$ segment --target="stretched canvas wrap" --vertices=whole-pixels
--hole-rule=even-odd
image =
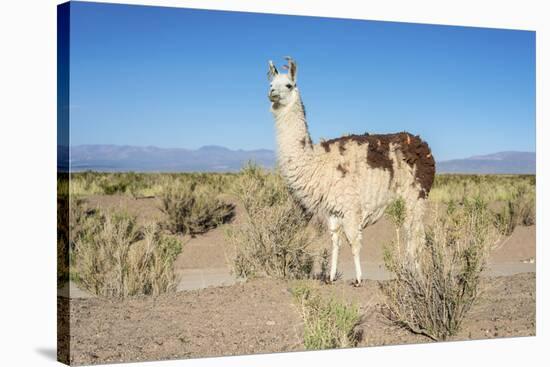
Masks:
[[[70,2],[58,5],[58,360],[69,365],[96,364],[451,341],[535,335],[535,32],[527,31],[100,3]]]

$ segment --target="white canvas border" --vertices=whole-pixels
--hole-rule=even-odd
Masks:
[[[0,188],[5,203],[1,204],[2,234],[0,243],[2,247],[1,266],[3,285],[1,309],[2,349],[0,356],[3,365],[53,365],[55,356],[55,229],[56,79],[56,0],[2,2],[0,28],[2,55],[0,59],[2,103],[0,108],[2,173]],[[543,244],[548,242],[548,230],[545,225],[548,200],[546,174],[548,170],[548,149],[543,142],[548,139],[548,130],[543,123],[547,106],[543,102],[547,97],[548,75],[549,56],[548,23],[544,18],[544,1],[404,1],[366,2],[342,0],[336,1],[274,1],[212,0],[160,1],[112,1],[108,2],[305,15],[518,29],[537,30],[537,324],[537,337],[401,346],[394,346],[333,351],[292,353],[141,363],[134,366],[257,366],[306,365],[331,366],[348,363],[359,365],[384,365],[463,366],[467,364],[509,366],[545,364],[549,356],[548,318],[544,314],[544,305],[548,305],[548,271],[543,270],[548,258]]]

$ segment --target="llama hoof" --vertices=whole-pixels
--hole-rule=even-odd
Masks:
[[[356,279],[353,283],[353,286],[356,287],[361,287],[362,283],[361,281],[357,280]]]

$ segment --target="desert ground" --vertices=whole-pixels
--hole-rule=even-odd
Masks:
[[[64,323],[59,330],[70,330],[70,336],[61,332],[61,344],[69,348],[70,364],[89,364],[203,357],[305,350],[303,339],[303,321],[299,307],[293,298],[291,289],[296,281],[267,278],[250,279],[246,281],[237,278],[231,271],[235,250],[226,240],[223,225],[200,235],[177,235],[184,247],[173,263],[178,283],[175,291],[154,297],[141,295],[115,299],[93,295],[73,281],[61,284],[58,290],[58,310]],[[522,226],[517,225],[510,236],[503,237],[490,255],[488,266],[484,273],[481,295],[466,317],[460,332],[448,340],[462,340],[535,335],[535,301],[536,225]],[[385,218],[365,229],[361,256],[364,282],[361,287],[353,287],[350,283],[354,273],[350,247],[344,244],[340,253],[339,266],[342,276],[335,284],[326,284],[318,279],[304,280],[323,295],[335,297],[358,306],[361,318],[358,329],[359,347],[432,342],[428,337],[413,333],[389,321],[383,314],[384,301],[379,282],[386,282],[393,277],[384,267],[383,245],[393,240],[395,233],[391,222]],[[116,193],[111,195],[93,194],[82,196],[87,208],[122,209],[136,217],[139,223],[165,220],[161,199],[154,195],[139,197]],[[233,219],[226,225],[240,224],[244,216],[242,204],[230,196],[221,196],[235,206]],[[316,241],[317,249],[330,248],[329,236],[325,234]]]

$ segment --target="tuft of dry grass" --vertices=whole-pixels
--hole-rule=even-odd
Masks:
[[[98,212],[85,218],[81,230],[77,233],[72,254],[76,279],[80,286],[98,296],[118,298],[142,294],[149,295],[155,295],[174,290],[177,283],[173,265],[177,255],[181,252],[181,243],[176,239],[162,233],[156,224],[151,224],[141,227],[137,225],[136,218],[123,213],[106,213]]]
[[[228,188],[236,177],[236,174],[230,173],[146,173],[124,172],[110,173],[102,172],[86,171],[82,172],[71,173],[70,178],[70,191],[71,195],[85,196],[90,195],[129,195],[136,199],[147,197],[161,196],[167,188],[177,186],[183,184],[189,184],[194,183],[208,188],[217,194],[226,192]]]
[[[235,247],[235,256],[233,260],[233,271],[238,277],[249,278],[264,276],[288,279],[311,278],[315,256],[310,247],[319,234],[309,224],[310,217],[294,200],[280,175],[271,174],[254,165],[248,165],[243,170],[234,185],[233,192],[243,204],[245,215],[244,221],[240,224],[225,228],[225,236],[229,244]]]
[[[230,220],[234,214],[234,206],[215,198],[216,194],[211,191],[208,187],[200,186],[194,182],[189,183],[185,183],[166,189],[162,196],[162,211],[167,215],[167,219],[164,225],[173,233],[187,234],[194,235],[203,233],[220,225]]]
[[[429,201],[443,203],[452,201],[460,203],[472,197],[480,197],[485,201],[490,203],[495,202],[502,202],[511,199],[518,187],[523,186],[529,195],[534,195],[536,183],[536,177],[533,175],[471,175],[449,174],[438,174],[435,177],[434,185],[429,195]]]
[[[348,304],[333,297],[325,298],[320,295],[319,291],[304,283],[298,283],[291,290],[297,304],[299,305],[304,323],[304,344],[307,349],[312,350],[353,347],[357,345],[361,338],[361,333],[358,327],[363,321],[356,304]]]
[[[389,319],[415,333],[423,334],[435,340],[444,340],[458,332],[465,317],[479,295],[481,287],[481,273],[485,269],[489,252],[498,240],[498,234],[492,223],[492,217],[484,201],[477,198],[465,201],[463,205],[449,204],[444,212],[436,210],[434,223],[426,232],[425,241],[417,254],[418,258],[411,260],[398,240],[385,248],[384,261],[387,268],[395,275],[395,279],[381,284],[381,288],[386,297],[385,307],[386,315]],[[389,215],[396,225],[400,223],[397,219],[405,214],[398,210]]]

